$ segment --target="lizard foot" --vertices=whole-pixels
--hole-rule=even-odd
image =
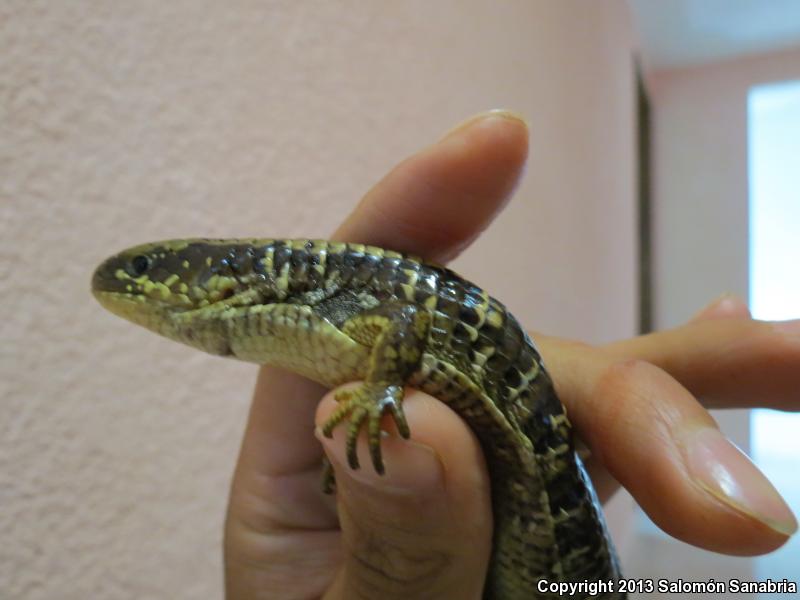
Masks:
[[[371,460],[376,472],[382,475],[385,471],[381,454],[380,439],[381,431],[380,427],[382,416],[387,413],[391,414],[400,434],[405,439],[411,434],[402,409],[403,387],[394,385],[384,386],[367,383],[353,389],[342,390],[336,393],[335,398],[339,405],[322,427],[322,434],[331,439],[334,428],[342,421],[348,420],[346,447],[348,462],[351,468],[359,469],[359,463],[356,450],[358,435],[366,423]]]

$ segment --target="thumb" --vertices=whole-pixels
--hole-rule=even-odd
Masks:
[[[491,547],[492,521],[489,478],[478,441],[463,421],[443,403],[419,391],[407,390],[403,406],[411,432],[411,440],[403,440],[391,426],[380,440],[386,473],[378,476],[370,464],[365,434],[358,441],[361,468],[355,471],[348,466],[344,442],[346,425],[337,427],[332,440],[317,434],[335,471],[337,501],[343,544],[343,564],[324,598],[337,599],[360,597],[379,598],[435,597],[440,598],[481,598]],[[336,407],[332,394],[328,394],[318,409],[316,422],[319,428]]]

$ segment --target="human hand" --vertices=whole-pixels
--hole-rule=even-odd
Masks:
[[[343,435],[315,439],[312,421],[319,427],[335,408],[331,393],[304,378],[265,366],[260,373],[231,490],[225,530],[226,589],[228,598],[397,597],[480,598],[491,549],[492,521],[488,474],[477,439],[458,416],[438,400],[417,391],[408,391],[403,407],[412,432],[411,442],[389,435],[381,442],[388,474],[379,477],[368,467],[354,472],[346,466]],[[758,554],[779,547],[798,526],[776,491],[746,458],[722,436],[698,397],[709,407],[758,405],[797,410],[800,406],[796,392],[800,370],[800,322],[775,325],[751,320],[745,306],[731,298],[711,306],[683,327],[600,347],[534,335],[577,432],[593,451],[589,466],[598,492],[607,497],[621,481],[662,529],[689,543],[729,554]],[[443,264],[456,256],[491,222],[512,193],[526,160],[528,131],[523,122],[507,113],[489,113],[470,120],[438,142],[401,163],[368,193],[333,237],[406,251]],[[322,446],[336,468],[337,497],[320,493]]]

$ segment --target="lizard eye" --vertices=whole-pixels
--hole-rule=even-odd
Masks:
[[[150,260],[147,256],[143,255],[136,255],[131,261],[131,269],[134,275],[139,276],[143,274],[147,271],[150,266]]]

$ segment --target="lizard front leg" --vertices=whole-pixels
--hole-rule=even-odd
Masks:
[[[337,392],[335,398],[339,405],[322,427],[323,434],[330,438],[335,427],[346,418],[349,422],[347,431],[346,448],[349,465],[354,469],[359,468],[356,443],[361,429],[366,425],[370,455],[375,471],[381,474],[385,471],[381,454],[380,439],[380,423],[384,414],[390,413],[402,438],[408,438],[410,433],[402,407],[404,384],[417,367],[422,356],[432,316],[426,309],[411,303],[398,301],[383,304],[356,314],[343,323],[341,327],[342,332],[361,344],[370,348],[369,361],[363,384],[356,388]]]

